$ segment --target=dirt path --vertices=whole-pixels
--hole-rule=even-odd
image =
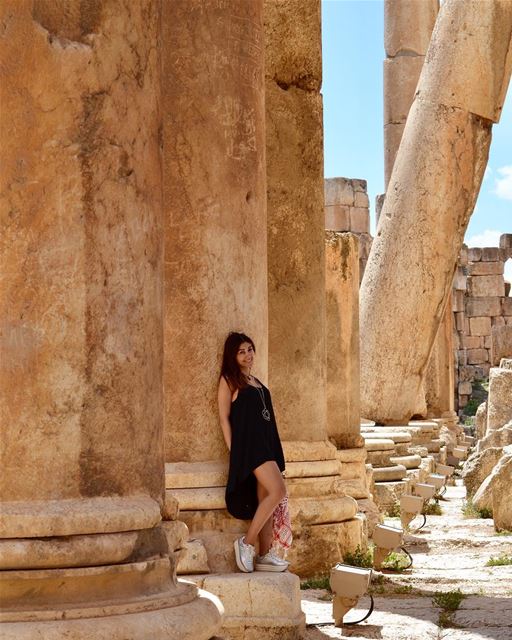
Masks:
[[[441,503],[444,513],[440,516],[429,516],[422,533],[405,536],[405,546],[413,557],[414,566],[402,574],[374,572],[372,583],[375,610],[366,622],[340,630],[332,626],[308,626],[306,640],[322,640],[328,638],[371,638],[387,640],[512,640],[512,566],[484,566],[491,556],[512,555],[512,535],[495,535],[491,519],[464,519],[461,509],[465,495],[465,488],[460,485],[448,488],[445,502]],[[303,607],[308,625],[332,619],[328,592],[323,590],[307,590],[303,592]],[[432,596],[437,592],[452,592],[457,590],[465,594],[457,610],[449,613],[433,603]],[[369,601],[366,597],[358,603],[361,608],[348,613],[344,620],[361,618]],[[387,524],[399,526],[399,520],[387,519]]]

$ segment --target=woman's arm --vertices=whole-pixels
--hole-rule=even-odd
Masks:
[[[231,450],[231,426],[229,420],[229,416],[231,408],[232,393],[223,375],[220,379],[218,391],[218,405],[220,422],[226,444],[229,450]]]

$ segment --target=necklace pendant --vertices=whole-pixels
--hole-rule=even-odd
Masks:
[[[262,415],[265,420],[270,421],[271,418],[269,410],[265,408],[265,409],[262,410]]]

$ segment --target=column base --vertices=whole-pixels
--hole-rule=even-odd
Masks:
[[[8,622],[2,624],[2,640],[61,640],[66,637],[66,640],[208,640],[217,634],[220,628],[224,608],[216,596],[199,590],[197,597],[191,601],[181,605],[149,611],[108,616],[89,617],[70,620],[65,619],[48,621]]]
[[[300,581],[297,575],[287,572],[280,573],[262,572],[255,572],[250,574],[236,573],[189,576],[197,585],[218,597],[222,602],[225,611],[219,635],[226,640],[297,640],[303,637],[305,626],[305,616],[301,609]]]
[[[285,441],[283,445],[286,461],[286,483],[289,495],[294,541],[288,556],[291,570],[303,577],[325,573],[348,551],[366,545],[365,528],[360,518],[355,517],[358,509],[356,500],[346,494],[336,449],[329,441]],[[177,499],[180,505],[180,519],[188,526],[191,537],[200,539],[206,549],[209,569],[215,573],[228,573],[236,570],[233,548],[233,541],[247,530],[247,523],[230,517],[225,508],[224,495],[227,473],[227,463],[219,461],[209,461],[197,463],[166,463],[166,491]],[[355,457],[364,461],[365,451],[361,449]],[[361,474],[365,467],[361,463]]]

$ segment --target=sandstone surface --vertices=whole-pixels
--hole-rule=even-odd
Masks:
[[[449,2],[441,6],[414,101],[409,114],[380,218],[378,232],[373,244],[361,287],[361,359],[362,411],[364,415],[382,423],[396,423],[410,418],[414,411],[435,337],[443,316],[457,258],[483,175],[490,143],[490,123],[498,120],[511,71],[505,61],[510,59],[509,51],[512,32],[512,4],[504,2],[495,4],[470,3],[467,12],[463,3]],[[500,60],[486,72],[481,60],[493,60],[498,55]],[[397,314],[388,315],[389,300],[398,301]],[[423,293],[420,304],[409,292],[420,289]],[[468,77],[459,70],[468,67],[472,70]],[[453,38],[454,24],[461,37]],[[489,86],[489,92],[482,91],[482,86]],[[413,190],[404,185],[417,184]],[[388,349],[390,343],[401,347]],[[392,272],[385,267],[394,264]]]
[[[473,495],[491,472],[494,467],[501,457],[504,448],[490,447],[479,453],[475,452],[468,458],[464,465],[462,472],[462,476],[469,496]]]

